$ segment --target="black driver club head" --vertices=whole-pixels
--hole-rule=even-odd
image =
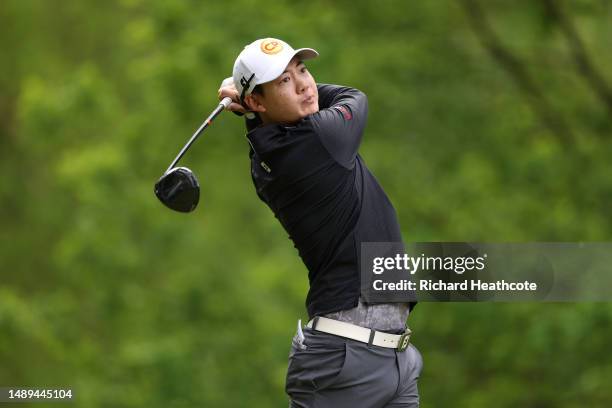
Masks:
[[[159,200],[170,209],[181,212],[191,212],[196,208],[199,201],[200,192],[199,183],[194,173],[189,169],[185,167],[175,167],[166,173],[156,182],[154,191]]]
[[[170,165],[162,177],[156,182],[154,191],[159,200],[170,209],[181,212],[191,212],[196,208],[199,201],[200,192],[198,180],[194,173],[189,169],[185,167],[174,167],[192,145],[203,131],[211,124],[214,118],[231,104],[232,100],[230,97],[225,97],[195,132]]]

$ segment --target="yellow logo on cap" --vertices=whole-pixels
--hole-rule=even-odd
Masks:
[[[282,51],[283,47],[283,46],[280,40],[270,38],[261,42],[261,43],[260,47],[262,52],[266,54],[273,55],[278,53]]]

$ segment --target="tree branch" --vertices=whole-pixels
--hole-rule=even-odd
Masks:
[[[470,25],[481,44],[510,76],[524,93],[529,104],[541,121],[553,134],[557,136],[561,143],[566,146],[574,142],[574,137],[570,129],[564,122],[560,116],[556,114],[545,98],[535,81],[531,77],[519,59],[503,46],[498,37],[489,25],[483,12],[477,1],[473,0],[460,0],[460,3],[469,19]]]
[[[568,43],[579,73],[580,73],[605,106],[610,116],[612,116],[612,91],[603,76],[597,70],[586,52],[586,48],[572,22],[563,11],[558,1],[554,0],[542,0],[548,13],[558,24]]]

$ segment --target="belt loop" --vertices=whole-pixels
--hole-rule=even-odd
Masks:
[[[368,348],[370,348],[372,346],[375,335],[375,333],[376,333],[374,329],[370,329],[370,334],[368,342]]]
[[[312,330],[316,330],[316,328],[319,318],[319,316],[315,316],[313,319],[312,326]]]

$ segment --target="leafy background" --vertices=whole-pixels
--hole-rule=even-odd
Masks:
[[[200,176],[203,198],[197,211],[187,216],[166,210],[154,197],[151,186],[216,102],[216,90],[243,46],[259,37],[280,37],[297,47],[313,46],[322,56],[308,64],[317,81],[350,85],[368,93],[371,113],[361,153],[397,208],[405,241],[606,241],[612,238],[609,208],[612,195],[611,137],[612,119],[612,3],[604,0],[344,1],[221,2],[165,0],[66,1],[4,0],[0,9],[0,212],[0,386],[71,386],[75,391],[74,407],[268,407],[288,404],[283,390],[288,351],[297,318],[305,318],[306,271],[273,214],[256,198],[250,179],[243,122],[232,115],[222,115],[182,161]],[[492,304],[420,303],[409,320],[426,364],[419,384],[423,407],[610,407],[612,308],[608,303],[560,304]]]

